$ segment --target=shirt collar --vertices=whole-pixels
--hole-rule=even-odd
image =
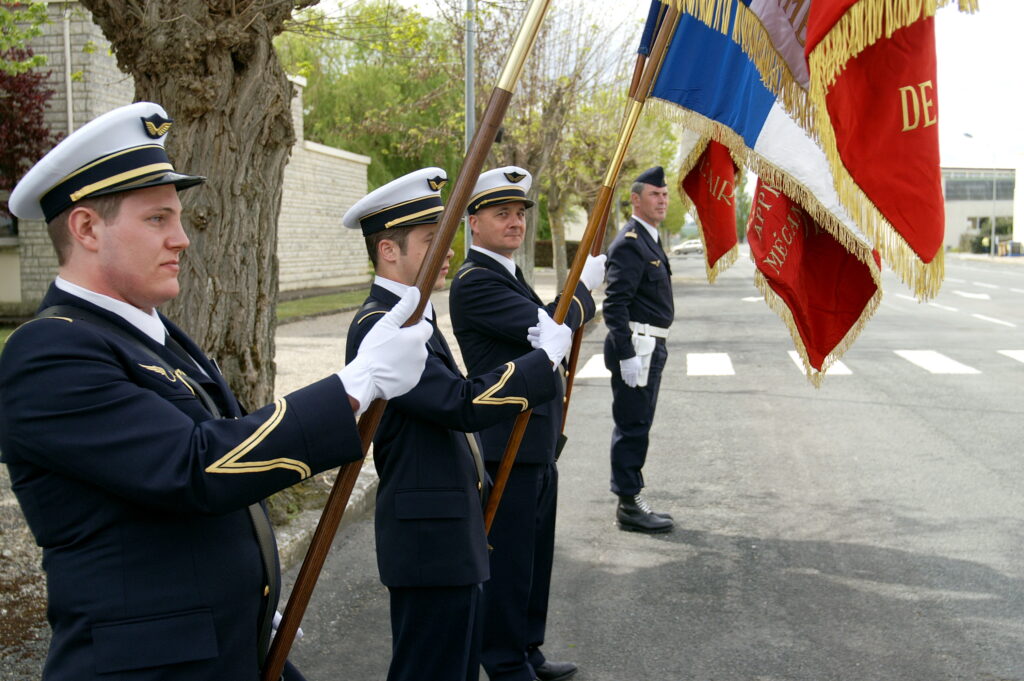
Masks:
[[[479,252],[492,258],[508,270],[511,275],[515,278],[516,274],[516,264],[512,259],[476,245],[471,245],[471,250]]]
[[[410,286],[376,275],[373,283],[400,297],[403,296]],[[434,319],[434,315],[432,303],[428,300],[424,308],[423,316],[428,319]]]
[[[140,309],[128,303],[87,289],[57,276],[54,282],[57,288],[67,293],[82,299],[117,315],[142,332],[148,337],[161,345],[165,344],[167,332],[155,309],[151,313],[147,313]]]
[[[630,217],[640,224],[645,228],[647,232],[655,242],[655,243],[659,243],[659,233],[657,229],[640,218],[634,214]]]

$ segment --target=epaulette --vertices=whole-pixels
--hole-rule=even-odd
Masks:
[[[631,232],[627,232],[624,234],[624,238],[631,238],[635,239],[639,237],[638,236],[636,232],[630,231]]]
[[[382,308],[379,303],[375,301],[366,304],[359,310],[356,325],[360,324],[365,320],[377,314],[386,314],[387,310]]]
[[[486,269],[478,266],[474,266],[466,268],[467,267],[460,268],[460,270],[457,274],[457,278],[461,279],[465,275],[475,270]]]

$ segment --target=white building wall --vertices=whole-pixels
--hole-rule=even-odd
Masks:
[[[285,172],[278,238],[279,290],[288,291],[366,283],[369,279],[368,260],[360,233],[342,228],[341,217],[348,208],[366,193],[369,158],[303,140],[301,79],[294,79],[296,95],[291,106],[297,141]],[[35,53],[47,56],[48,87],[56,92],[49,104],[46,121],[52,131],[66,134],[103,113],[134,101],[134,79],[119,69],[108,42],[78,1],[47,3],[51,21],[44,34],[29,43]],[[0,269],[17,267],[17,273],[0,272],[0,283],[20,282],[21,300],[2,300],[14,295],[0,296],[0,313],[25,314],[33,312],[56,273],[57,262],[43,222],[20,221],[17,246],[4,246]],[[67,112],[69,98],[73,107],[70,128]]]

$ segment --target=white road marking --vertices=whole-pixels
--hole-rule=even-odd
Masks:
[[[762,301],[764,300],[763,296],[760,296],[756,297],[745,297],[741,299],[744,302],[757,302]]]
[[[929,350],[898,350],[894,353],[933,374],[980,374],[978,370],[960,363],[938,352]]]
[[[1011,358],[1019,362],[1024,363],[1024,350],[1000,350],[999,353]]]
[[[1024,293],[1024,289],[1012,288],[1010,290],[1011,292],[1020,293]]]
[[[687,375],[696,376],[721,376],[736,375],[728,354],[724,353],[687,353]]]
[[[998,319],[979,314],[972,314],[972,316],[978,319],[1006,326],[1013,328],[1016,328],[1016,324]]]
[[[610,378],[611,374],[605,366],[602,352],[592,356],[585,364],[582,368],[577,369],[575,379],[598,378]]]
[[[993,289],[998,289],[1001,288],[997,285],[987,283],[974,281],[973,284],[979,287]]]
[[[965,283],[965,280],[963,279],[949,277],[945,277],[944,280],[945,282],[958,283]]]
[[[851,375],[852,372],[842,361],[836,360],[825,373],[826,376],[841,375]],[[803,362],[797,351],[790,350],[788,354],[801,373],[805,373]]]
[[[991,298],[988,294],[982,293],[973,293],[955,290],[951,293],[967,298],[971,299],[984,300],[991,300]]]
[[[904,294],[895,294],[896,297],[914,302],[918,302],[918,299],[912,296]]]
[[[947,306],[933,302],[929,302],[928,304],[933,307],[947,311],[953,312],[957,312],[959,310],[953,307]]]

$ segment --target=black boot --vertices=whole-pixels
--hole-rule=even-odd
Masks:
[[[616,515],[620,529],[648,533],[664,533],[672,530],[674,524],[671,518],[654,512],[646,501],[639,493],[635,495],[620,495]]]

